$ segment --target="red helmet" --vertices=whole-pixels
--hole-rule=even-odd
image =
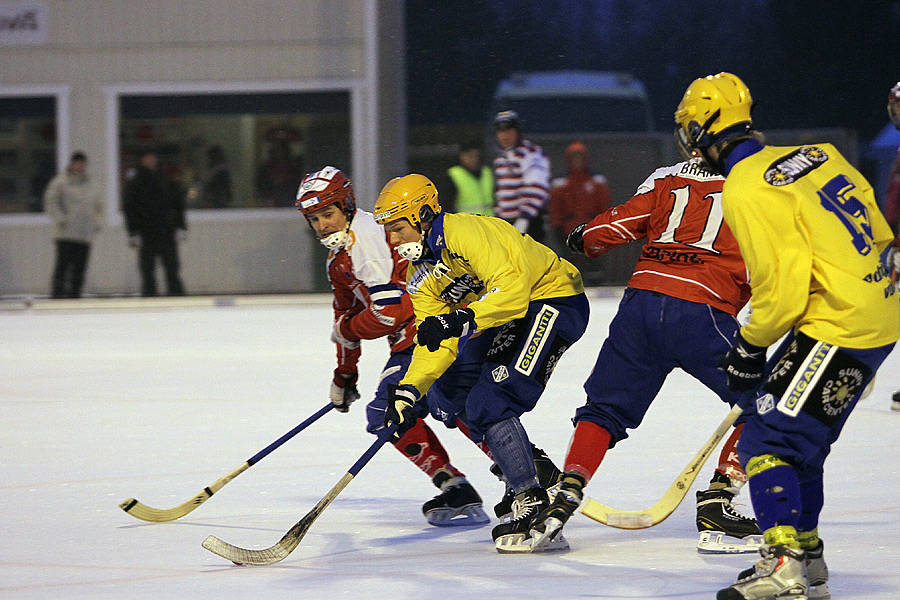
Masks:
[[[890,117],[896,128],[900,129],[900,82],[896,83],[889,92],[887,109]]]
[[[338,204],[341,210],[349,216],[355,211],[356,205],[351,182],[341,170],[331,166],[327,166],[319,171],[308,174],[302,180],[297,193],[297,199],[295,204],[302,213],[306,215],[331,204]]]

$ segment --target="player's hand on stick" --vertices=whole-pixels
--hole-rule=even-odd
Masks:
[[[729,390],[739,392],[748,391],[757,387],[762,382],[766,358],[766,348],[753,345],[745,341],[738,330],[736,336],[735,343],[731,350],[719,360],[717,367],[726,372]]]
[[[351,404],[360,398],[356,385],[358,378],[358,373],[355,372],[348,375],[335,372],[331,385],[330,394],[331,401],[335,406],[335,410],[342,413],[348,413]]]
[[[442,341],[455,337],[461,337],[476,329],[473,310],[467,308],[462,308],[449,313],[427,317],[419,326],[417,332],[417,343],[426,347],[433,352],[438,349]]]
[[[583,231],[588,226],[586,222],[575,227],[569,234],[566,241],[567,247],[572,251],[577,253],[584,254],[584,246]]]
[[[338,344],[347,349],[354,349],[360,347],[360,341],[349,334],[348,324],[351,318],[347,315],[341,315],[334,323],[331,338],[331,342]]]
[[[421,396],[420,392],[412,385],[388,385],[388,399],[385,417],[385,428],[396,424],[398,428],[393,439],[399,439],[414,426],[418,418],[416,414],[414,406]]]

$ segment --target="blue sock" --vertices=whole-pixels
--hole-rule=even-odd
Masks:
[[[792,467],[788,465],[783,464],[764,469],[758,473],[751,476],[749,482],[751,498],[755,514],[760,528],[763,532],[777,525],[797,527],[801,514],[801,496],[800,487],[796,473]]]
[[[490,426],[485,432],[484,439],[490,449],[495,460],[504,475],[509,486],[516,494],[530,488],[539,487],[535,465],[530,442],[524,429],[517,417],[513,417]]]
[[[805,532],[812,532],[817,528],[819,515],[824,503],[823,482],[822,477],[821,475],[816,479],[800,483],[800,494],[802,505],[802,509],[799,521],[797,527],[798,531]]]

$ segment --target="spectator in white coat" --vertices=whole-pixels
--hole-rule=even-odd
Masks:
[[[45,209],[55,224],[56,261],[52,279],[52,298],[80,298],[81,294],[92,240],[103,224],[103,201],[87,172],[87,156],[78,150],[72,156],[67,168],[51,180],[46,189],[43,201]]]

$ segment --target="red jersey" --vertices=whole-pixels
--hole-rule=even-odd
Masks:
[[[590,257],[601,256],[613,247],[647,237],[647,241],[627,287],[658,292],[689,301],[708,304],[736,316],[751,296],[746,267],[740,255],[737,242],[723,219],[721,200],[724,178],[705,169],[696,160],[658,169],[640,185],[635,195],[622,205],[610,209],[594,218],[583,231],[585,253]]]
[[[336,321],[343,316],[341,332],[348,340],[374,339],[386,336],[392,353],[404,350],[413,344],[415,333],[415,321],[412,303],[405,291],[408,261],[399,257],[388,242],[383,229],[369,213],[358,208],[353,218],[346,242],[340,249],[329,251],[327,271],[334,295],[333,305]],[[338,372],[344,374],[355,373],[361,348],[349,349],[337,344]]]

